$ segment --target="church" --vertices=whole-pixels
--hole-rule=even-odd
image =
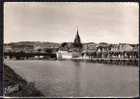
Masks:
[[[73,45],[74,51],[80,52],[82,48],[82,45],[81,40],[79,35],[78,28],[77,29],[77,33],[75,37]]]
[[[79,35],[78,29],[77,27],[77,32],[75,37],[74,42],[65,42],[61,44],[61,46],[56,54],[57,55],[57,59],[68,59],[77,58],[81,56],[82,46],[81,39]]]

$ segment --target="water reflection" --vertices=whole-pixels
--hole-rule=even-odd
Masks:
[[[82,69],[80,65],[80,61],[76,61],[78,62],[73,62],[73,63],[75,67],[75,81],[74,79],[75,83],[75,91],[74,96],[80,96],[81,86],[80,88],[81,84],[81,74],[79,74],[83,71],[80,69]]]

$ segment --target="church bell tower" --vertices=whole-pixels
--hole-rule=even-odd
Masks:
[[[74,44],[74,47],[78,48],[82,48],[81,40],[78,32],[78,28],[77,26],[77,31],[74,41],[73,46]]]

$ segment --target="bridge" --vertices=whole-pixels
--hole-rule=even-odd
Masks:
[[[48,53],[34,52],[29,52],[31,53],[27,52],[29,53],[21,52],[4,52],[4,58],[7,59],[7,58],[12,59],[12,58],[19,59],[32,59],[36,58],[40,59],[38,58],[51,59],[49,58],[53,59],[51,58],[56,59],[56,54],[54,53]]]

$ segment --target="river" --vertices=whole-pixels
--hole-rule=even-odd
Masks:
[[[133,66],[129,66],[105,64],[94,63],[66,60],[62,61],[54,60],[5,60],[5,63],[10,66],[13,70],[20,75],[25,79],[30,82],[34,82],[37,88],[47,97],[104,97],[108,96],[121,97],[138,96],[139,94],[139,67]]]

